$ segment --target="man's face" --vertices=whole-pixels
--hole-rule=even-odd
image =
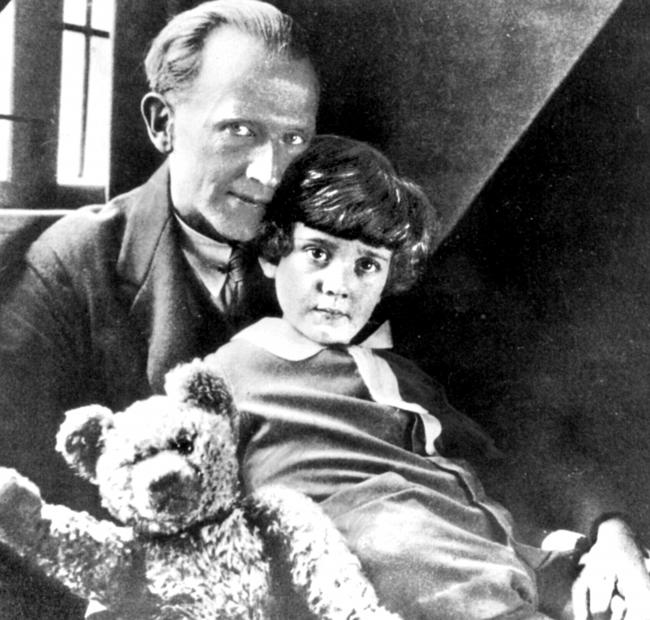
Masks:
[[[189,224],[208,235],[216,233],[227,239],[245,241],[255,236],[266,206],[289,163],[304,150],[314,134],[317,109],[316,77],[309,63],[271,56],[261,41],[232,27],[222,27],[209,36],[205,44],[200,72],[187,92],[181,94],[173,101],[169,129],[171,148],[169,159],[172,204]]]
[[[348,344],[367,322],[380,299],[388,277],[392,251],[386,248],[369,246],[358,240],[348,240],[327,234],[298,223],[293,231],[293,248],[290,254],[280,260],[277,266],[262,260],[262,265],[266,275],[275,279],[276,294],[285,319],[298,331],[312,340],[321,344]]]

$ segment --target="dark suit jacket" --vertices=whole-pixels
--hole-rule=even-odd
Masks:
[[[178,363],[209,353],[228,340],[239,325],[231,325],[208,301],[208,296],[186,264],[177,241],[177,231],[169,200],[167,167],[163,165],[146,184],[104,205],[84,208],[58,221],[41,235],[26,254],[26,266],[0,309],[0,463],[18,468],[41,486],[46,499],[92,510],[88,494],[96,495],[68,472],[63,460],[54,451],[54,438],[65,409],[96,402],[118,411],[137,399],[162,391],[165,372]],[[256,263],[247,281],[253,292],[243,324],[276,311],[271,287]]]

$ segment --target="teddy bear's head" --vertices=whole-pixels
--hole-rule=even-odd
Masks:
[[[159,534],[173,534],[218,515],[229,509],[238,491],[237,443],[239,428],[239,419],[229,391],[221,378],[203,362],[196,360],[190,364],[179,367],[168,374],[165,387],[166,395],[157,395],[135,403],[118,413],[97,405],[82,407],[68,412],[57,436],[57,448],[72,468],[98,486],[103,504],[115,518],[142,533]]]

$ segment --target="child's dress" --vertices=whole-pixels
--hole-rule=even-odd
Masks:
[[[447,404],[441,389],[411,362],[393,353],[361,347],[324,347],[305,338],[281,319],[262,319],[209,357],[231,384],[236,404],[245,419],[242,431],[242,474],[246,492],[271,482],[295,488],[320,501],[358,555],[383,604],[407,618],[461,619],[539,618],[535,569],[549,559],[547,553],[514,542],[509,512],[486,497],[480,483],[464,460],[444,458],[438,450],[456,451],[464,443],[468,453],[493,450],[490,440],[476,425]]]

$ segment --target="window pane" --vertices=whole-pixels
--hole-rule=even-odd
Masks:
[[[0,181],[8,181],[11,177],[11,150],[12,130],[13,122],[5,119],[0,119]]]
[[[3,60],[0,64],[0,114],[11,114],[13,110],[13,70],[14,48],[14,20],[15,12],[13,0],[0,12],[0,56]],[[6,181],[10,179],[11,173],[11,155],[12,121],[0,119],[0,181]]]
[[[64,0],[64,8],[63,21],[69,23],[79,25],[86,25],[86,8],[87,0]],[[101,3],[103,0],[95,0],[96,3]]]
[[[2,60],[0,63],[0,113],[9,114],[12,112],[13,77],[12,73],[14,61],[14,0],[12,0],[0,13],[0,57]]]
[[[61,183],[80,183],[81,150],[83,107],[84,49],[84,34],[64,30],[63,36],[59,131],[57,180]]]
[[[93,0],[91,27],[101,30],[112,32],[113,28],[114,4],[114,0]]]
[[[88,107],[88,119],[83,182],[92,185],[105,185],[108,179],[110,123],[111,49],[111,44],[108,39],[97,37],[91,37],[91,56]]]

